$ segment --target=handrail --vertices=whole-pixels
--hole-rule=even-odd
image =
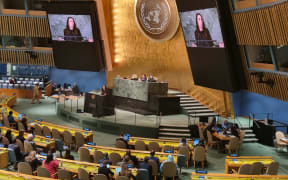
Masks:
[[[280,1],[265,4],[261,5],[256,5],[255,7],[251,7],[242,9],[234,9],[233,12],[234,14],[241,13],[249,11],[252,11],[265,8],[271,7],[275,5],[281,4],[287,2],[287,0],[278,0]]]

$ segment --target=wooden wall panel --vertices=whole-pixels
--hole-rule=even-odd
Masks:
[[[32,53],[38,57],[34,58],[31,58],[29,54],[24,51],[19,51],[11,49],[4,49],[0,50],[0,63],[4,63],[21,64],[41,65],[45,65],[54,66],[54,62],[53,53],[52,51],[36,51]]]
[[[288,45],[288,32],[287,30],[288,26],[287,21],[288,3],[287,1],[280,4],[277,4],[269,7],[248,11],[236,13],[233,14],[234,25],[239,45]]]
[[[30,37],[34,37],[49,38],[50,36],[50,30],[47,17],[42,17],[36,16],[38,17],[28,16],[30,17],[7,15],[4,14],[0,16],[0,24],[1,22],[0,31],[0,35],[9,36],[15,36]]]
[[[113,72],[107,72],[107,82],[109,87],[113,87],[113,80],[117,75],[126,76],[130,76],[137,73],[139,77],[143,74],[152,74],[157,77],[162,81],[167,81],[169,84],[169,88],[172,88],[180,90],[196,97],[197,99],[211,108],[220,112],[224,112],[231,113],[232,109],[231,110],[232,105],[225,106],[225,100],[227,96],[225,92],[217,90],[205,88],[194,85],[193,79],[183,35],[182,28],[180,27],[174,38],[168,41],[162,42],[154,42],[145,37],[139,30],[134,17],[134,8],[135,0],[106,0],[105,4],[112,7],[112,11],[106,8],[105,16],[108,17],[107,13],[111,12],[112,22],[105,22],[108,24],[113,25],[113,34],[109,36],[114,44]]]

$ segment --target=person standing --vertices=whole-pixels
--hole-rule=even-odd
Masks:
[[[35,98],[37,100],[39,104],[41,103],[39,99],[39,85],[37,84],[35,84],[33,90],[33,95],[32,104],[34,104]]]

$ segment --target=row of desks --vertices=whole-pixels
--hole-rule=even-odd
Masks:
[[[32,123],[29,123],[28,126],[33,127],[37,124],[38,125],[42,128],[45,126],[47,126],[50,130],[55,129],[57,129],[60,133],[64,133],[64,131],[69,131],[75,138],[75,133],[78,132],[80,132],[84,137],[87,141],[88,142],[93,142],[93,132],[90,130],[84,130],[82,129],[69,127],[55,124],[42,121],[36,120]]]
[[[227,156],[225,160],[225,173],[227,174],[233,169],[237,171],[240,167],[241,165],[246,164],[252,164],[256,162],[260,162],[263,163],[265,168],[269,166],[273,161],[274,163],[272,156],[243,156],[235,157]]]
[[[0,106],[9,106],[10,107],[14,105],[15,104],[16,104],[17,99],[16,95],[12,95],[12,96],[5,97],[0,99]]]
[[[129,149],[124,149],[109,147],[102,146],[98,146],[86,145],[85,143],[85,147],[86,147],[89,149],[91,157],[92,155],[93,157],[95,150],[100,151],[103,153],[109,153],[107,154],[113,153],[117,153],[122,157],[125,155],[128,150]],[[139,159],[137,160],[143,161],[144,158],[148,156],[148,157],[150,156],[150,152],[148,151],[130,150],[129,150],[131,153],[131,155],[135,156]],[[176,161],[177,163],[177,154],[170,153],[156,152],[155,153],[155,157],[158,157],[160,161],[161,162],[162,162],[167,159],[168,154],[169,155],[172,155],[175,163]]]
[[[76,174],[78,173],[78,169],[81,168],[85,169],[90,175],[97,174],[100,166],[100,164],[95,163],[83,162],[74,160],[70,160],[58,158],[56,158],[59,162],[59,167],[60,169],[64,169],[68,171]],[[117,176],[117,173],[115,172],[120,172],[120,166],[111,166],[109,167],[114,174],[114,176]],[[137,174],[137,169],[132,168],[130,169],[133,175],[136,176]],[[44,160],[47,157],[43,156],[40,156],[40,159]]]
[[[25,180],[29,179],[34,180],[53,180],[50,178],[46,178],[37,176],[33,176],[25,174],[23,174],[15,172],[0,170],[0,179],[3,180]]]
[[[39,136],[35,135],[34,140],[34,141],[36,145],[45,149],[48,150],[55,147],[55,140],[51,138],[47,138],[42,136]],[[2,134],[4,134],[8,131],[6,130],[11,130],[14,137],[18,136],[19,132],[19,131],[5,127],[0,127],[0,128],[2,132]],[[26,139],[28,134],[29,133],[24,133],[24,138]]]
[[[193,172],[191,176],[191,180],[199,180],[203,179],[208,180],[240,180],[269,180],[287,180],[288,178],[288,176],[286,175],[247,175],[229,174],[222,174],[214,173],[202,174],[198,174]]]

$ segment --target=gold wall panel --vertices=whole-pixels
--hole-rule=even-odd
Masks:
[[[237,37],[239,45],[288,45],[288,30],[287,32],[288,25],[288,2],[282,2],[284,3],[274,5],[269,7],[243,12],[233,14],[234,24]]]
[[[251,72],[248,68],[248,67],[244,51],[244,48],[241,49],[242,58],[244,66],[245,75],[247,83],[248,91],[254,92],[259,94],[263,94],[263,95],[272,97],[280,99],[286,101],[288,101],[288,76],[284,75],[281,75],[277,73],[264,72],[264,75],[263,80],[272,79],[274,80],[274,85],[275,86],[271,87],[263,83],[258,83],[258,77],[250,74]]]
[[[41,65],[55,66],[54,65],[54,61],[52,49],[51,51],[34,51],[33,54],[34,54],[38,57],[34,58],[31,58],[29,54],[24,51],[18,51],[15,49],[1,49],[0,52],[0,63],[4,63],[21,64]]]
[[[168,41],[162,42],[154,42],[145,37],[140,31],[134,18],[134,8],[135,0],[105,0],[108,5],[111,1],[112,11],[111,19],[106,19],[112,22],[113,26],[113,37],[114,48],[113,55],[114,59],[113,70],[112,72],[107,72],[107,82],[109,87],[112,87],[114,78],[118,75],[125,76],[130,76],[135,73],[139,76],[143,74],[152,74],[157,77],[162,81],[166,81],[169,83],[169,87],[180,90],[194,96],[197,96],[197,99],[206,104],[210,107],[221,112],[232,113],[231,105],[228,99],[225,103],[224,101],[228,95],[222,91],[221,91],[195,86],[193,80],[183,35],[182,29],[179,28],[174,38]],[[211,103],[216,104],[217,108],[212,105],[210,106]],[[109,13],[106,10],[105,14]]]
[[[50,31],[47,17],[38,17],[28,16],[30,17],[7,15],[6,17],[5,14],[2,16],[0,16],[0,25],[1,23],[0,30],[0,35],[9,36],[13,36],[32,37],[49,38],[50,36]]]

